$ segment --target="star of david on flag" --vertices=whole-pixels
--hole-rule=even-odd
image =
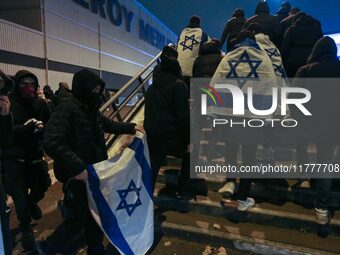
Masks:
[[[140,194],[141,188],[142,187],[138,188],[137,187],[133,180],[131,180],[131,181],[128,188],[124,190],[119,190],[117,191],[121,199],[121,201],[116,210],[126,209],[128,215],[131,216],[137,207],[142,205],[141,201],[140,200]],[[131,193],[135,193],[137,197],[136,201],[130,204],[127,201],[127,196]]]
[[[185,37],[184,41],[180,42],[180,45],[183,46],[183,51],[185,51],[186,49],[190,49],[188,50],[193,51],[193,47],[198,44],[199,44],[199,40],[198,42],[195,38],[195,34],[194,34],[190,36],[185,35]]]
[[[273,56],[277,57],[281,56],[279,51],[275,48],[271,49],[272,50],[268,49],[265,49],[265,50],[270,58],[274,57]]]
[[[96,164],[88,166],[88,197],[90,210],[92,215],[111,243],[117,248],[120,253],[125,255],[146,254],[153,243],[154,236],[153,197],[151,172],[148,148],[144,135],[137,132],[135,139],[121,154],[113,158]]]
[[[243,87],[247,80],[252,79],[258,79],[259,77],[258,73],[257,72],[257,68],[261,65],[262,61],[260,60],[254,60],[250,59],[250,57],[246,49],[244,51],[238,60],[231,60],[227,61],[228,64],[230,68],[230,70],[226,76],[227,79],[235,79],[240,87]],[[250,70],[247,74],[247,72],[248,68],[243,65],[240,66],[240,64],[247,64]],[[240,76],[239,73],[243,73]]]

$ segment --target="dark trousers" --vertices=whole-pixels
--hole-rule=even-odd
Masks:
[[[321,209],[328,209],[332,186],[332,180],[331,178],[327,178],[325,179],[316,179],[316,187],[317,195],[315,203],[315,207]],[[317,162],[320,164],[333,164],[334,162],[333,157],[334,159],[335,146],[326,144],[317,144]]]
[[[48,163],[42,160],[33,164],[31,161],[26,162],[22,162],[15,159],[7,159],[3,161],[3,183],[6,190],[13,200],[20,225],[23,230],[27,230],[30,228],[31,218],[31,205],[37,203],[44,198],[44,195],[48,188],[51,184],[51,180],[48,173]]]
[[[63,202],[63,208],[62,208],[64,220],[51,235],[47,238],[45,243],[47,252],[50,255],[58,253],[67,254],[74,254],[80,242],[79,239],[82,239],[84,235],[87,246],[87,254],[92,255],[101,255],[105,254],[103,243],[103,232],[93,218],[89,210],[86,187],[84,183],[78,181],[72,180],[64,188],[64,192],[65,194]]]
[[[296,149],[296,153],[297,165],[302,165],[303,167],[303,173],[305,169],[304,163],[305,164],[307,164],[309,162],[308,157],[308,147],[309,143],[307,139],[302,137],[301,136],[297,142]],[[306,177],[300,178],[301,182],[303,180],[309,180],[308,174],[307,172]]]
[[[193,77],[189,76],[182,76],[182,80],[186,83],[188,89],[190,90],[190,79]]]
[[[185,192],[190,178],[190,153],[186,152],[183,146],[168,146],[168,144],[164,142],[156,141],[158,142],[148,140],[148,142],[150,157],[151,169],[153,177],[153,182],[154,188],[157,179],[160,168],[165,164],[167,155],[175,156],[182,159],[182,163],[181,168],[179,179],[179,192]]]
[[[232,166],[237,166],[237,154],[239,145],[238,144],[230,143],[227,142],[226,148],[225,161],[226,164],[230,164]],[[226,184],[228,182],[232,182],[236,183],[236,178],[228,178],[227,176],[226,180]]]
[[[4,189],[2,185],[0,183],[0,212],[1,228],[3,243],[4,245],[5,255],[11,255],[12,253],[12,236],[10,231],[9,220],[10,212],[9,208],[6,203],[6,194]]]
[[[256,163],[256,157],[257,145],[242,145],[242,164],[245,165],[252,165]],[[252,181],[252,179],[247,179],[241,178],[237,193],[237,200],[246,200],[249,195]],[[239,144],[233,143],[229,143],[228,145],[227,154],[226,156],[231,165],[233,165],[237,166],[237,155]],[[228,179],[228,181],[232,181],[236,179]]]

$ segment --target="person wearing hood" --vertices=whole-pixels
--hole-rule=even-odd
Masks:
[[[293,87],[302,87],[308,89],[312,96],[312,100],[305,106],[313,115],[308,117],[299,116],[299,125],[301,125],[301,134],[304,134],[306,141],[316,143],[317,147],[317,155],[318,163],[323,164],[330,164],[339,163],[334,161],[334,157],[335,147],[340,145],[340,137],[339,133],[340,127],[340,104],[338,98],[340,92],[340,88],[336,78],[340,78],[340,62],[337,56],[337,46],[333,39],[329,37],[323,37],[317,41],[308,59],[307,64],[303,66],[298,70],[293,83]],[[323,225],[330,223],[330,198],[332,187],[332,179],[326,178],[324,179],[316,179],[316,190],[317,192],[315,204],[316,222]],[[316,78],[307,82],[303,80],[309,78]],[[305,147],[305,152],[307,155],[307,143]],[[322,78],[329,78],[327,79],[319,80]],[[305,164],[310,162],[302,162]]]
[[[216,39],[212,39],[212,40],[205,43],[201,46],[200,50],[199,57],[195,60],[193,68],[193,77],[206,78],[211,78],[214,74],[219,64],[223,57],[220,48],[220,42]]]
[[[160,57],[160,61],[161,61],[166,57],[173,57],[177,59],[178,57],[178,53],[174,45],[167,45],[163,47],[162,52]],[[158,63],[155,67],[153,71],[153,79],[154,81],[160,72],[161,74],[161,63]]]
[[[278,10],[276,14],[277,14],[277,18],[279,23],[284,19],[288,17],[290,10],[291,12],[292,7],[290,3],[291,2],[285,1],[281,3],[281,5],[279,10]]]
[[[284,79],[287,77],[286,72],[283,66],[283,63],[280,51],[270,39],[268,35],[265,34],[263,29],[259,24],[255,23],[250,23],[245,29],[253,33],[255,36],[256,41],[262,49],[266,51],[272,62],[274,70],[277,76],[278,80],[278,84],[282,84],[282,79]]]
[[[263,29],[265,34],[269,36],[270,40],[276,45],[278,45],[278,36],[279,23],[278,18],[270,14],[270,10],[267,2],[259,2],[257,6],[255,11],[255,15],[247,20],[245,24],[245,26],[247,26],[252,23],[258,23]]]
[[[51,183],[51,180],[48,173],[48,165],[44,158],[44,152],[42,143],[44,127],[50,116],[50,109],[45,100],[37,97],[38,79],[34,74],[25,70],[18,71],[14,78],[15,86],[14,91],[10,96],[11,110],[13,118],[13,128],[14,136],[11,144],[3,148],[3,161],[2,174],[4,186],[8,194],[12,197],[16,210],[22,233],[22,245],[25,250],[30,250],[34,248],[35,242],[31,223],[32,219],[39,220],[42,216],[42,212],[37,204],[43,197]]]
[[[189,87],[190,83],[190,79],[193,74],[193,66],[195,61],[199,54],[199,50],[202,45],[209,40],[208,36],[202,29],[200,23],[202,22],[198,16],[192,16],[190,19],[189,24],[181,33],[179,37],[177,45],[178,57],[178,61],[180,65],[182,72],[183,79]]]
[[[297,7],[295,7],[291,9],[287,17],[282,20],[279,25],[279,32],[278,39],[280,43],[281,44],[285,34],[288,28],[289,28],[293,25],[295,21],[295,17],[300,11],[301,10]],[[281,45],[280,46],[281,48]]]
[[[105,85],[104,81],[94,73],[86,69],[75,73],[72,82],[72,95],[68,97],[63,98],[56,108],[50,120],[46,126],[46,130],[44,136],[44,147],[47,153],[54,161],[54,172],[56,177],[63,185],[63,190],[65,194],[63,205],[63,210],[68,212],[62,224],[45,241],[38,244],[38,248],[45,254],[58,254],[56,253],[68,254],[73,239],[84,229],[87,245],[87,254],[104,254],[103,237],[103,233],[91,215],[88,206],[86,187],[87,177],[86,165],[98,163],[108,158],[104,135],[104,133],[125,134],[135,134],[136,130],[141,130],[141,128],[132,123],[119,123],[105,117],[99,112],[101,100],[101,95],[104,89]]]
[[[232,84],[238,87],[246,94],[249,86],[261,86],[261,92],[257,93],[257,98],[253,102],[260,108],[266,108],[264,99],[270,93],[277,82],[277,78],[271,61],[266,51],[264,50],[256,43],[254,34],[246,30],[242,30],[238,37],[238,43],[233,51],[229,52],[222,60],[215,73],[211,81],[211,86],[215,86],[215,84]],[[224,129],[225,134],[224,136],[227,140],[227,149],[225,158],[225,162],[233,166],[237,167],[238,163],[238,148],[242,147],[242,165],[252,165],[256,164],[256,154],[258,145],[263,143],[263,128],[255,128],[240,126],[226,126]],[[217,116],[217,118],[224,119],[228,118],[228,121],[239,123],[255,117],[250,112],[246,112],[242,115],[236,117],[233,113],[233,109],[232,98],[230,94],[225,93],[221,94],[225,100],[220,106],[213,105],[209,106],[207,110],[209,115]],[[241,178],[239,187],[236,196],[239,211],[245,211],[254,206],[256,201],[253,198],[249,197],[252,179]],[[231,196],[235,190],[235,179],[228,178],[223,186],[217,191],[224,195]],[[257,63],[256,68],[252,69],[254,63]]]
[[[181,78],[181,69],[177,60],[172,57],[165,57],[161,63],[161,70],[159,74],[147,91],[145,101],[145,116],[144,125],[147,135],[150,155],[150,159],[153,178],[153,184],[155,185],[160,167],[164,164],[167,155],[171,155],[183,158],[179,184],[179,194],[183,196],[186,192],[190,174],[189,171],[190,159],[188,150],[188,146],[190,142],[190,124],[189,101],[189,91],[186,85]]]
[[[317,40],[323,37],[323,33],[320,22],[314,18],[309,15],[305,13],[299,12],[294,18],[295,22],[286,32],[283,39],[281,47],[281,51],[283,58],[284,63],[287,73],[288,77],[293,78],[299,68],[307,63],[307,59],[311,52]]]
[[[45,85],[43,88],[43,92],[45,96],[45,98],[49,104],[52,111],[56,105],[56,96],[50,86],[51,85]]]
[[[13,81],[4,73],[0,69],[0,158],[2,158],[2,148],[11,144],[13,140],[13,134],[12,115],[10,111],[10,101],[7,95],[9,91],[13,86]],[[3,249],[0,248],[4,255],[12,255],[12,235],[10,231],[9,219],[10,217],[10,209],[6,203],[7,195],[3,186],[1,178],[0,179],[0,224],[1,228],[0,230],[2,242],[4,246]],[[1,172],[1,162],[0,160],[0,174]]]
[[[241,31],[246,21],[244,10],[239,8],[234,11],[232,18],[228,20],[223,31],[220,41],[220,48],[222,48],[227,38],[227,52],[228,52],[232,49],[235,44],[235,41],[238,35]]]

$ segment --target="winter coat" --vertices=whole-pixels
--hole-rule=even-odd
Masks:
[[[324,37],[316,43],[308,62],[309,63],[299,69],[294,80],[293,87],[302,87],[308,89],[311,94],[311,100],[307,103],[303,105],[311,112],[312,116],[304,116],[298,111],[292,111],[296,113],[294,117],[299,118],[299,123],[302,133],[306,135],[309,141],[340,145],[340,100],[339,102],[340,86],[338,79],[340,76],[340,62],[337,57],[337,48],[335,42],[330,37]]]
[[[235,41],[238,35],[241,31],[246,21],[247,20],[243,17],[232,17],[226,24],[223,33],[220,40],[220,47],[222,48],[223,45],[227,38],[227,52],[228,52],[232,49],[235,44],[235,43],[232,42]]]
[[[254,16],[250,18],[246,21],[245,26],[246,26],[252,23],[258,23],[263,29],[265,34],[269,36],[271,41],[276,45],[278,45],[277,38],[279,23],[277,17],[270,15],[268,4],[265,2],[260,2],[257,7],[255,12],[255,16]]]
[[[104,83],[97,75],[87,70],[78,71],[74,76],[72,86],[72,95],[63,98],[56,108],[49,122],[47,123],[44,136],[44,147],[47,153],[54,161],[54,171],[57,179],[63,183],[85,170],[87,165],[96,163],[107,159],[107,151],[103,132],[119,134],[135,134],[134,124],[128,123],[117,123],[105,117],[95,108],[89,106],[91,92],[96,86]]]
[[[11,145],[13,138],[12,116],[11,114],[10,115],[4,116],[0,116],[0,177],[1,175],[1,163],[3,151],[2,151],[4,146],[5,147]],[[1,181],[1,177],[0,179]]]
[[[44,155],[43,147],[42,144],[43,132],[35,132],[35,125],[33,124],[24,125],[27,121],[33,118],[46,124],[50,116],[50,109],[47,102],[43,99],[37,97],[30,101],[24,99],[20,96],[19,89],[19,84],[20,80],[26,77],[31,77],[35,81],[36,91],[38,87],[38,78],[33,74],[24,70],[19,72],[14,76],[15,86],[14,93],[10,95],[10,101],[11,105],[10,110],[12,112],[13,120],[13,130],[14,134],[12,144],[3,149],[3,157],[5,158],[27,160],[32,160],[41,159]]]
[[[281,6],[279,10],[277,12],[277,16],[278,22],[280,22],[284,19],[287,18],[291,9],[291,4],[288,2],[284,2]]]
[[[287,30],[294,24],[296,17],[296,13],[290,15],[281,21],[279,25],[279,38],[278,36],[280,43],[280,49],[281,47],[282,41]]]
[[[316,41],[322,37],[323,33],[319,22],[312,17],[307,15],[303,15],[297,19],[293,26],[288,29],[285,34],[282,42],[281,51],[284,63],[285,68],[289,77],[294,77],[296,73],[299,68],[307,63],[307,59],[309,55],[310,55]]]
[[[178,61],[172,57],[167,60],[162,62],[161,71],[147,91],[145,101],[145,116],[144,125],[149,141],[163,143],[180,145],[183,148],[189,144],[190,137],[189,136],[190,122],[189,115],[189,92],[185,83],[180,78],[180,67]]]
[[[211,78],[214,74],[219,64],[223,57],[222,56],[218,46],[215,42],[211,41],[206,43],[201,47],[200,51],[200,55],[195,61],[193,68],[193,77],[206,77]]]

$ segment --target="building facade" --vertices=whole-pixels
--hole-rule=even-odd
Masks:
[[[65,81],[71,84],[73,73],[83,68],[88,68],[99,74],[106,82],[108,88],[117,89],[133,76],[156,56],[165,44],[177,41],[177,36],[159,20],[135,0],[12,0],[0,2],[0,68],[10,75],[14,75],[20,69],[30,70],[38,76],[40,85],[50,84],[55,90],[59,82]]]

